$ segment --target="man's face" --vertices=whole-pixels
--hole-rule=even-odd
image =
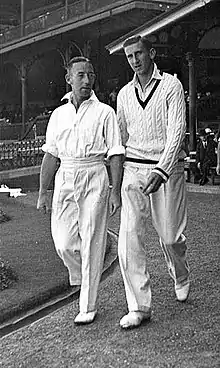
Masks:
[[[130,45],[126,47],[125,48],[125,52],[128,62],[130,65],[132,69],[137,75],[148,74],[150,71],[151,66],[156,53],[154,49],[149,50],[148,51],[140,41],[138,42]]]
[[[68,74],[67,72],[66,79],[67,83],[71,85],[73,91],[77,97],[84,100],[89,98],[91,94],[91,91],[93,87],[95,79],[95,76],[93,67],[90,63],[86,62],[79,62],[74,64],[73,64],[71,69],[70,69]]]

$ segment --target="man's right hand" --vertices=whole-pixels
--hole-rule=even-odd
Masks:
[[[47,193],[47,192],[43,193],[39,193],[39,195],[37,203],[37,209],[45,214],[51,212],[51,208],[49,199]]]

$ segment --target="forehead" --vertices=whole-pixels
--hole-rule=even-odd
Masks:
[[[125,47],[125,54],[127,55],[140,51],[148,53],[147,52],[147,51],[142,42],[140,41],[137,42],[132,44]]]
[[[90,63],[86,62],[77,62],[79,63],[74,63],[71,68],[71,72],[73,73],[86,72],[86,73],[90,72],[94,72],[93,66]]]

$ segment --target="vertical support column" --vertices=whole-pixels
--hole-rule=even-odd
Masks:
[[[25,36],[24,35],[24,24],[25,18],[24,13],[25,15],[24,8],[24,0],[21,0],[20,10],[21,12],[21,37]]]
[[[187,62],[188,60],[189,76],[189,131],[190,135],[189,142],[189,147],[190,151],[195,151],[196,147],[196,85],[195,70],[194,59],[191,52],[188,52],[186,56]]]
[[[89,10],[89,7],[88,0],[84,0],[84,10],[86,14]]]
[[[103,67],[101,61],[102,54],[101,47],[102,46],[101,41],[101,22],[99,22],[98,27],[99,32],[98,37],[98,46],[97,63],[97,83],[100,89],[102,78],[103,71]]]
[[[27,72],[26,67],[24,61],[22,61],[21,64],[21,87],[22,91],[21,96],[22,116],[22,130],[21,135],[23,136],[25,132],[26,113],[27,103]]]
[[[65,63],[67,64],[69,61],[70,57],[69,46],[67,46],[65,50]],[[68,93],[70,91],[71,87],[66,81],[66,93]]]
[[[68,0],[65,0],[65,20],[69,19],[68,18]]]

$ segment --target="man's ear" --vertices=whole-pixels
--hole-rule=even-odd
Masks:
[[[70,77],[68,73],[65,75],[65,79],[68,84],[71,84]]]
[[[153,48],[151,48],[149,52],[149,53],[151,60],[155,60],[154,59],[156,55],[156,50]]]

